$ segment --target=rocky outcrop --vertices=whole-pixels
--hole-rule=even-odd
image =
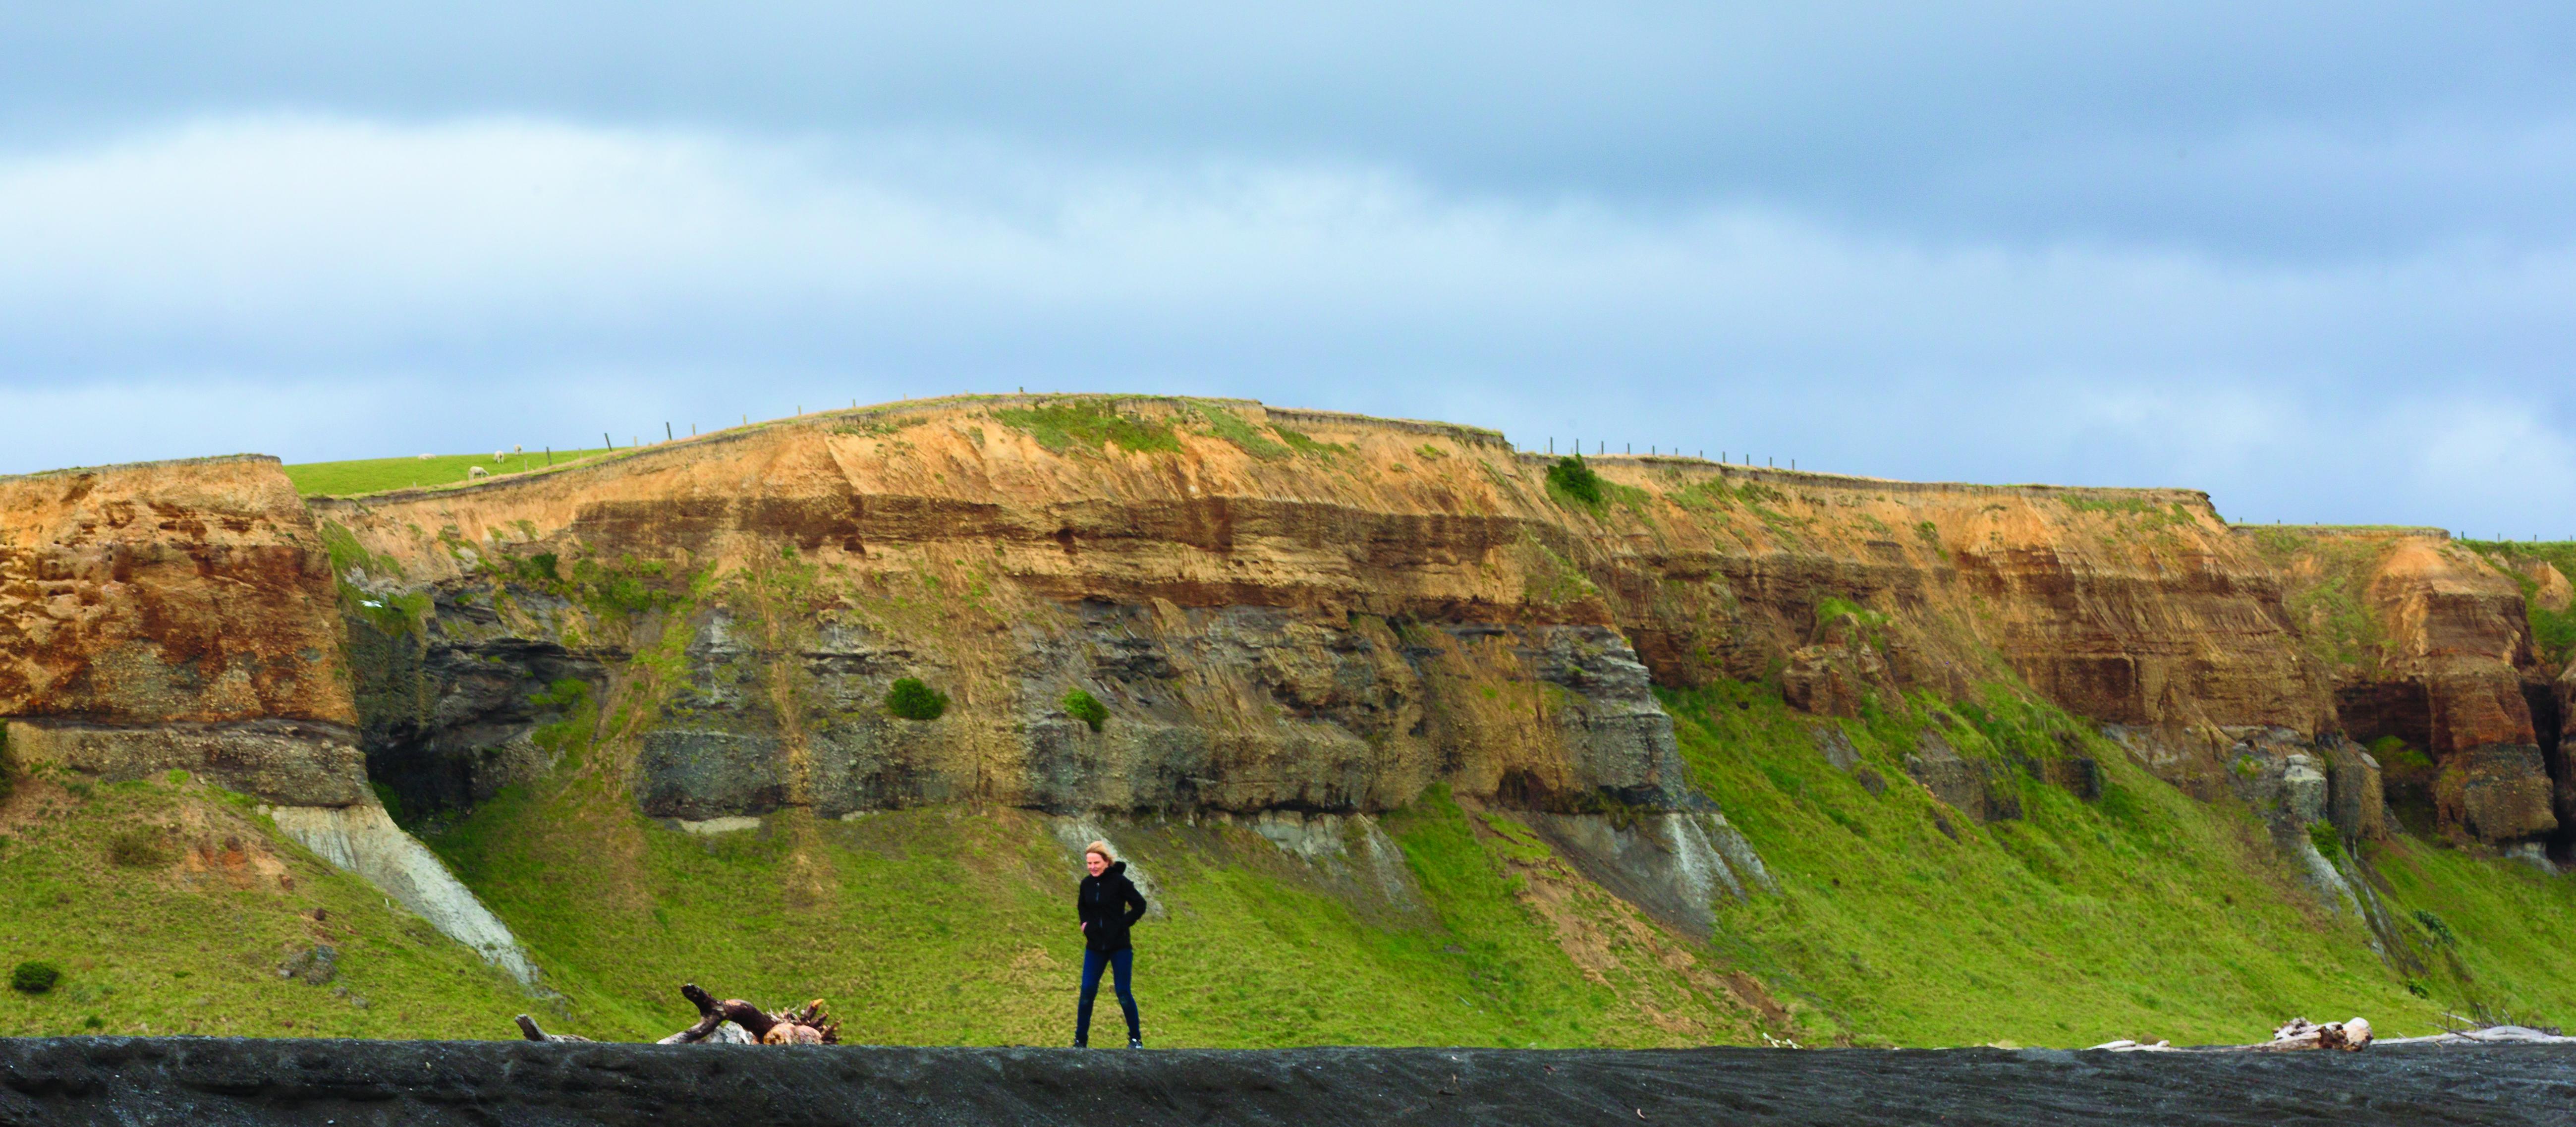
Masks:
[[[123,781],[179,770],[270,803],[279,828],[326,859],[367,878],[445,932],[532,986],[535,971],[504,928],[422,846],[391,823],[368,784],[328,547],[273,457],[237,457],[113,467],[0,479],[0,731],[13,768],[45,767],[100,781]]]
[[[120,780],[170,768],[197,771],[230,787],[282,801],[347,803],[366,793],[354,752],[353,713],[336,620],[327,554],[308,514],[272,458],[247,456],[85,469],[0,479],[0,707],[15,753]]]
[[[2430,763],[2429,771],[2400,773],[2392,800],[2426,810],[2444,832],[2499,845],[2534,843],[2559,828],[2560,770],[2553,768],[2557,703],[2552,676],[2534,650],[2524,591],[2513,575],[2434,529],[2252,531],[2269,540],[2290,581],[2291,599],[2307,607],[2310,647],[2333,677],[2340,733],[2362,743],[2392,738]],[[2549,589],[2543,582],[2533,596],[2544,599]]]

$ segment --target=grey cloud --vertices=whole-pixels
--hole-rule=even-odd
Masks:
[[[1725,201],[1783,207],[1916,235],[2174,241],[2217,253],[2312,253],[2474,236],[2512,238],[2526,222],[2557,230],[2569,180],[2562,132],[2576,107],[2576,9],[2544,3],[2195,3],[1282,5],[1268,8],[1155,2],[854,7],[846,5],[470,4],[406,10],[344,5],[21,4],[0,19],[0,98],[22,138],[210,112],[316,110],[413,121],[513,112],[606,125],[698,128],[739,135],[863,137],[910,131],[1080,159],[1339,161],[1390,167],[1464,194],[1595,197],[1685,210]]]
[[[86,421],[24,433],[0,470],[261,447],[298,460],[507,445],[573,445],[851,401],[1014,388],[1216,393],[1502,427],[1528,445],[1573,438],[1797,459],[1803,466],[1899,477],[2205,486],[2236,517],[2558,525],[2576,532],[2576,498],[2522,486],[2575,473],[2562,380],[2576,247],[2433,248],[2400,257],[2293,264],[2123,246],[1965,247],[1845,230],[1776,209],[1719,205],[1682,212],[1464,196],[1392,171],[1345,165],[1016,163],[981,146],[760,144],[707,135],[492,118],[410,127],[339,118],[218,119],[0,162],[0,367],[0,415]]]

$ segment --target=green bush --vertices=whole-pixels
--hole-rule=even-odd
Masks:
[[[107,858],[117,866],[131,868],[152,868],[168,863],[171,859],[166,846],[165,833],[157,827],[128,828],[113,835],[107,841]]]
[[[2447,947],[2454,947],[2458,944],[2456,935],[2441,918],[2429,910],[2417,908],[2412,914],[2414,919],[2425,931],[2433,941]]]
[[[948,697],[915,678],[900,678],[893,683],[885,697],[885,708],[891,714],[901,718],[919,721],[933,721],[943,715],[949,703]]]
[[[2338,858],[2342,847],[2341,834],[2331,822],[2320,821],[2309,824],[2307,831],[2312,844],[2320,854],[2330,859]]]
[[[1546,479],[1549,489],[1588,506],[1600,506],[1603,498],[1603,482],[1578,454],[1561,458],[1548,470]]]
[[[30,995],[46,993],[60,980],[61,973],[58,967],[46,962],[29,960],[22,962],[13,969],[10,981],[12,989]]]
[[[1084,722],[1095,732],[1101,731],[1108,717],[1108,711],[1103,703],[1085,690],[1078,688],[1068,691],[1061,702],[1067,714],[1073,718]]]

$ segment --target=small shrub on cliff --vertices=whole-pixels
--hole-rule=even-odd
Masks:
[[[48,992],[59,980],[62,974],[57,967],[50,963],[30,960],[19,963],[12,971],[10,983],[12,989],[25,994],[33,995]]]
[[[2310,824],[2307,828],[2311,843],[2319,854],[2331,860],[2339,856],[2342,846],[2341,834],[2331,822],[2320,821]]]
[[[1603,501],[1603,482],[1578,454],[1561,458],[1547,471],[1546,480],[1549,491],[1587,506],[1598,507]]]
[[[2434,942],[2447,947],[2455,947],[2458,939],[2449,926],[2438,916],[2429,910],[2417,908],[2412,914],[2415,921],[2428,935]]]
[[[915,678],[900,678],[891,685],[885,699],[885,708],[891,714],[900,718],[921,721],[935,720],[943,715],[949,703],[948,697]]]
[[[1101,731],[1108,717],[1108,712],[1104,704],[1085,690],[1077,688],[1068,692],[1062,700],[1063,707],[1068,715],[1087,724],[1095,732]]]
[[[112,864],[127,868],[151,868],[167,864],[171,859],[164,832],[157,827],[133,827],[114,834],[107,841],[107,855]]]

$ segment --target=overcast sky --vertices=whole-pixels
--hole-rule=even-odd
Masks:
[[[1913,479],[2198,486],[2232,519],[2434,524],[2488,536],[2576,536],[2576,9],[2563,3],[1607,4],[956,4],[896,8],[619,4],[369,5],[46,3],[0,5],[0,472],[246,450],[314,460],[595,442],[834,404],[1011,388],[1204,394],[1494,426],[1530,446],[1579,437]]]

